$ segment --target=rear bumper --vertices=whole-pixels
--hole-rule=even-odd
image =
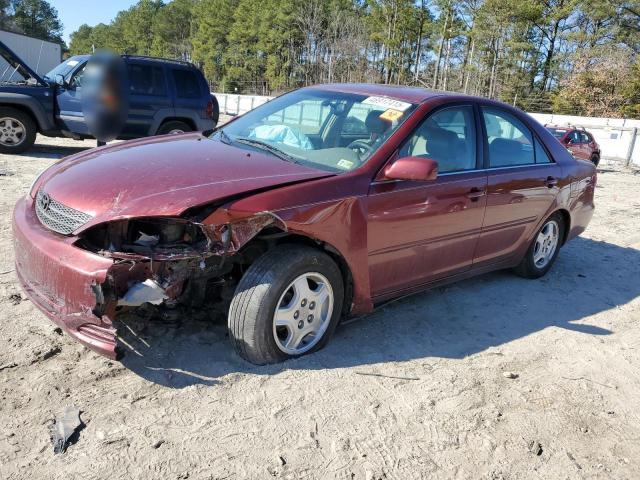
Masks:
[[[13,230],[16,272],[23,289],[34,304],[67,333],[86,346],[99,353],[113,359],[119,358],[112,319],[105,315],[98,316],[93,312],[100,301],[102,283],[106,281],[109,268],[113,265],[113,261],[75,247],[73,243],[77,238],[58,235],[42,226],[36,216],[31,198],[27,196],[17,203],[13,215]]]
[[[205,131],[210,130],[215,128],[216,126],[215,122],[213,120],[209,119],[198,118],[197,121],[196,129],[199,131]]]

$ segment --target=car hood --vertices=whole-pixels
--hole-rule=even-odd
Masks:
[[[47,86],[49,85],[17,55],[4,43],[0,41],[0,55],[12,68],[17,69],[22,76],[26,78],[30,77],[37,81],[40,85]]]
[[[84,225],[84,229],[101,222],[121,218],[147,216],[177,216],[192,207],[287,184],[330,176],[334,174],[288,162],[268,153],[228,145],[204,136],[200,133],[170,135],[121,143],[91,150],[66,158],[46,171],[37,185],[52,199],[69,207],[92,215],[93,219]]]

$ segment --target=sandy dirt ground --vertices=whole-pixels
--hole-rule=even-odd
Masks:
[[[224,323],[185,318],[161,319],[133,318],[120,328],[125,340],[136,351],[119,363],[103,358],[64,336],[23,296],[14,273],[10,215],[15,201],[26,192],[35,175],[55,160],[95,143],[39,138],[37,149],[22,157],[0,156],[0,479],[234,479],[238,478],[439,479],[639,479],[640,466],[640,174],[604,164],[599,175],[596,213],[587,233],[564,247],[554,268],[545,278],[531,282],[501,271],[398,301],[368,316],[339,327],[331,343],[319,353],[279,365],[257,368],[237,358],[229,344]],[[65,454],[54,455],[48,435],[52,420],[68,405],[78,406],[85,426]]]

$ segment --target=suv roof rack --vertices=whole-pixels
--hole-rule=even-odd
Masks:
[[[181,60],[156,57],[137,55],[124,54],[122,56],[123,58],[136,59],[151,61],[165,62],[172,63],[179,65],[194,67],[195,68],[194,64],[190,62]]]

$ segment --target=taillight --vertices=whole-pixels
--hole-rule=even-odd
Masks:
[[[206,117],[212,119],[213,119],[214,108],[213,101],[209,100],[208,104],[207,102],[206,113]]]

